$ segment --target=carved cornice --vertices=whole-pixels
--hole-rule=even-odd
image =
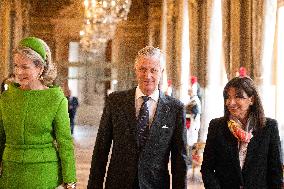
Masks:
[[[132,40],[134,38],[145,37],[145,29],[147,29],[148,23],[144,22],[140,22],[136,21],[138,22],[131,22],[119,23],[116,31],[116,35],[117,35],[125,39],[126,40]],[[129,32],[126,32],[127,31]]]
[[[81,1],[77,0],[79,1],[74,1],[74,3],[68,6],[63,7],[63,9],[61,9],[59,13],[59,17],[55,18],[57,19],[64,18],[74,19],[72,18],[79,18],[83,20],[84,14],[84,10],[83,1]]]
[[[30,3],[32,7],[30,15],[34,17],[47,17],[54,18],[58,17],[58,12],[71,4],[76,1],[68,0],[62,0],[58,1],[52,0],[44,0],[46,1],[38,0],[30,0]]]
[[[132,0],[132,3],[130,8],[130,12],[128,14],[127,21],[133,21],[137,20],[144,21],[146,20],[148,16],[148,12],[149,2],[146,0]]]
[[[162,6],[162,4],[163,0],[148,0],[150,6]]]

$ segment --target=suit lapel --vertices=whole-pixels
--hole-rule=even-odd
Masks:
[[[162,92],[160,90],[159,94],[159,98],[153,121],[150,128],[150,132],[148,138],[148,139],[145,145],[145,148],[147,148],[146,146],[149,141],[151,141],[151,138],[156,138],[155,135],[163,125],[161,124],[165,122],[163,120],[167,118],[167,115],[170,109],[171,108],[167,105],[167,101],[166,98]],[[136,142],[137,149],[138,149],[137,138],[137,122],[136,118],[135,101],[135,88],[134,91],[131,92],[128,98],[128,100],[130,103],[126,106],[124,111],[126,115],[128,118],[130,128],[132,131],[134,138],[134,139]]]
[[[163,120],[167,118],[167,115],[170,109],[171,108],[167,105],[167,101],[163,93],[161,91],[158,102],[157,107],[155,114],[150,130],[150,132],[148,140],[149,141],[152,136],[164,125],[161,124],[165,122]]]
[[[130,90],[128,94],[127,94],[124,102],[125,106],[123,106],[124,110],[123,111],[125,115],[123,116],[127,117],[126,124],[127,125],[128,125],[130,132],[131,130],[132,136],[131,136],[133,140],[137,145],[136,138],[137,140],[137,124],[136,117],[135,100],[135,94],[136,88],[135,88],[131,90]]]

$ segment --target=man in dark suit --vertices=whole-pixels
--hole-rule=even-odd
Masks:
[[[158,88],[164,66],[164,56],[159,49],[148,46],[139,51],[135,61],[135,71],[138,83],[137,87],[130,90],[112,93],[107,97],[97,136],[92,159],[88,185],[87,189],[102,189],[107,169],[107,174],[105,184],[105,189],[170,189],[170,177],[168,168],[169,158],[171,163],[172,189],[186,189],[186,152],[185,115],[184,106],[180,101],[169,96],[165,96]],[[108,156],[112,145],[112,151],[109,165],[107,168]]]
[[[74,132],[75,122],[75,117],[77,110],[77,109],[79,105],[78,98],[74,96],[71,95],[71,90],[69,89],[67,89],[66,94],[67,92],[66,97],[68,100],[68,110],[70,121],[70,126],[72,136]]]

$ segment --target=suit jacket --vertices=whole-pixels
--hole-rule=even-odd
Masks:
[[[238,141],[231,133],[227,125],[227,121],[222,117],[211,121],[209,125],[209,129],[205,148],[204,152],[203,161],[201,169],[204,185],[206,189],[239,189],[241,185],[246,189],[281,189],[283,182],[283,175],[281,159],[281,154],[280,139],[276,120],[268,118],[266,118],[265,128],[253,132],[253,137],[248,145],[246,159],[242,170],[240,167],[238,148]]]
[[[77,109],[79,105],[78,98],[74,96],[69,96],[71,97],[67,97],[68,101],[68,111],[70,118],[74,119]]]
[[[155,116],[151,126],[148,139],[145,145],[144,150],[139,153],[137,143],[137,124],[135,112],[135,89],[110,94],[106,101],[97,136],[92,159],[88,185],[88,189],[102,189],[105,175],[109,152],[112,144],[112,150],[110,162],[108,168],[105,186],[106,189],[132,189],[137,175],[142,189],[166,189],[170,188],[170,178],[168,168],[169,157],[171,152],[171,162],[172,184],[173,189],[186,189],[186,157],[185,148],[186,144],[185,127],[185,113],[183,104],[179,101],[169,96],[164,96],[161,92],[158,102]]]

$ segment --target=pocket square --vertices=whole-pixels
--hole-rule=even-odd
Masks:
[[[161,127],[167,129],[168,128],[165,124],[164,126]]]

